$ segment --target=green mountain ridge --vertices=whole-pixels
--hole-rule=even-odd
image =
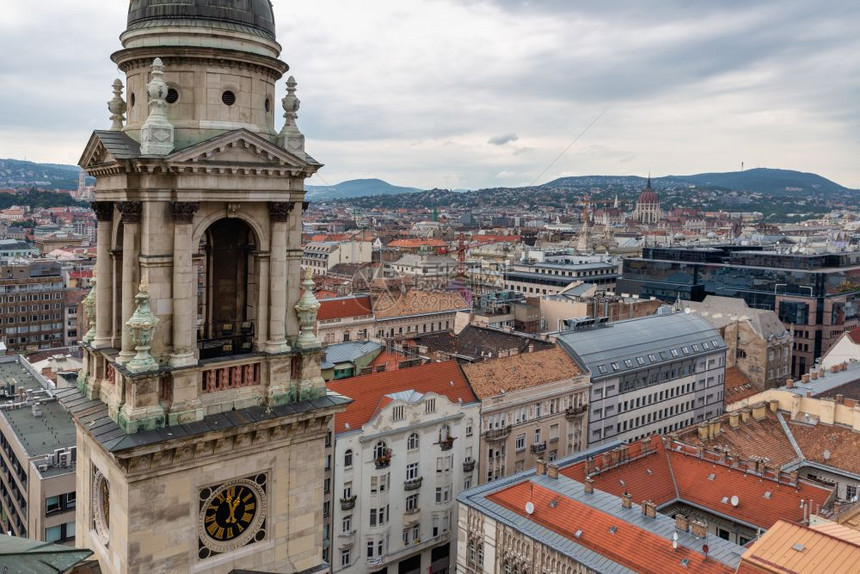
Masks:
[[[332,186],[306,186],[307,196],[308,201],[321,201],[383,195],[395,195],[420,192],[421,189],[409,187],[396,186],[379,179],[356,179],[342,182]]]

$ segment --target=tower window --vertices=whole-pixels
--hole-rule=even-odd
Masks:
[[[169,88],[165,99],[168,104],[173,104],[177,102],[179,98],[179,95],[177,90],[173,88]]]
[[[264,105],[266,113],[267,112],[269,112],[271,107],[271,103],[269,98],[266,98],[265,101]]]
[[[133,108],[134,108],[136,102],[136,98],[134,93],[132,92],[130,95],[130,107]]]
[[[222,101],[225,105],[230,106],[234,105],[236,100],[235,93],[229,90],[225,90],[222,95]]]

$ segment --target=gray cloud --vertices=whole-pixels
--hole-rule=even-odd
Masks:
[[[492,145],[499,146],[505,145],[505,144],[517,141],[519,138],[516,133],[506,133],[508,134],[497,135],[492,137],[487,140],[487,143]]]

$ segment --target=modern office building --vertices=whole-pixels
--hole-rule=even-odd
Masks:
[[[75,535],[76,483],[75,479],[77,456],[75,426],[70,415],[54,396],[52,384],[34,370],[30,364],[19,356],[0,356],[0,527],[5,534],[45,541],[74,543]]]
[[[612,441],[636,440],[654,433],[667,433],[722,414],[726,345],[717,330],[701,317],[687,313],[677,312],[612,323],[607,326],[560,334],[558,340],[584,371],[590,371],[592,384],[588,418],[588,446],[597,446]]]
[[[64,345],[66,308],[64,295],[65,289],[60,264],[54,261],[34,261],[28,263],[4,265],[0,269],[0,336],[10,351],[25,351]]]
[[[524,294],[528,296],[551,295],[557,294],[576,281],[597,285],[602,290],[613,290],[619,273],[619,262],[602,257],[568,256],[563,258],[550,258],[542,262],[520,262],[510,265],[504,272],[504,289]]]
[[[860,253],[799,254],[767,251],[760,247],[734,246],[716,246],[705,248],[644,248],[642,257],[626,259],[623,264],[622,277],[618,282],[618,291],[646,296],[654,296],[665,301],[684,300],[701,301],[708,295],[743,298],[750,307],[776,311],[780,319],[794,335],[794,353],[791,371],[794,376],[802,375],[827,351],[844,332],[859,325],[857,298],[860,294]]]

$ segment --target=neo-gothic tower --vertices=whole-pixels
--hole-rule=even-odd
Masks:
[[[328,394],[319,372],[320,346],[313,333],[317,303],[308,284],[301,296],[300,245],[305,180],[322,166],[304,152],[304,139],[295,122],[299,105],[292,76],[281,104],[286,123],[276,131],[275,86],[289,67],[281,61],[270,0],[131,0],[122,49],[111,57],[127,78],[114,82],[110,129],[93,133],[79,164],[97,179],[94,207],[98,222],[97,284],[85,303],[92,329],[84,339],[85,363],[76,389],[60,394],[78,422],[78,544],[94,549],[104,572],[228,572],[234,569],[294,573],[320,567],[324,441],[330,419],[348,400]]]

